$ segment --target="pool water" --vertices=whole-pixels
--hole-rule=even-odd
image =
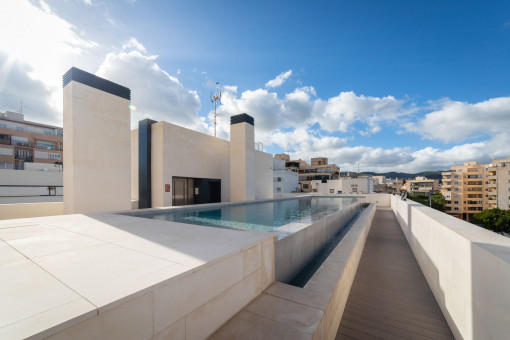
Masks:
[[[279,240],[317,221],[358,201],[359,198],[343,197],[304,197],[300,198],[261,202],[210,208],[210,209],[199,208],[191,210],[171,210],[131,214],[138,217],[170,221],[175,222],[231,229],[276,232]]]

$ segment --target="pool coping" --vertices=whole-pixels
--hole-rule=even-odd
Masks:
[[[346,198],[357,199],[357,202],[353,202],[352,204],[359,204],[366,196],[354,196],[350,195],[346,196],[340,195],[315,195],[307,194],[297,196],[250,201],[236,202],[225,202],[191,205],[181,206],[163,207],[132,210],[126,210],[113,212],[111,213],[127,216],[135,217],[139,218],[150,219],[149,217],[143,217],[144,214],[171,212],[202,211],[213,210],[217,208],[258,204],[267,203],[278,201],[299,199],[308,198]],[[345,209],[341,209],[333,212],[315,221],[309,222],[294,221],[277,227],[279,228],[286,229],[296,229],[291,226],[304,226],[280,238],[277,231],[259,231],[266,232],[272,232],[278,235],[278,240],[281,240],[300,231],[324,220],[331,216]],[[248,228],[247,230],[232,228],[223,228],[219,226],[197,224],[191,223],[172,221],[174,223],[192,224],[223,229],[250,231]],[[346,208],[350,206],[349,204]]]

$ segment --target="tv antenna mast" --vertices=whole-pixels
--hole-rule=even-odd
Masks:
[[[211,90],[210,99],[213,104],[214,102],[214,137],[216,137],[216,133],[217,119],[218,115],[216,111],[217,103],[219,102],[221,105],[221,101],[222,91],[216,92],[215,92],[213,96],[213,92]],[[219,82],[216,82],[216,86],[219,87]]]

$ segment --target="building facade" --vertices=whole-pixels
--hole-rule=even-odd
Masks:
[[[373,179],[367,176],[357,176],[355,177],[343,177],[339,179],[327,180],[317,180],[311,181],[312,192],[315,192],[322,195],[341,194],[354,195],[361,194],[374,193],[374,183]]]
[[[62,128],[24,120],[24,114],[9,111],[0,113],[0,204],[46,202],[58,202],[63,200],[63,179],[62,168],[63,154]]]
[[[131,199],[140,202],[139,208],[172,206],[221,202],[232,202],[273,198],[273,159],[272,155],[255,149],[253,118],[247,115],[231,116],[231,130],[230,141],[221,139],[166,122],[151,122],[150,127],[150,143],[141,143],[148,134],[143,134],[142,125],[131,133]],[[145,157],[150,148],[150,158]],[[142,150],[144,144],[146,149]]]
[[[446,213],[450,214],[469,221],[473,215],[483,210],[495,208],[506,209],[510,209],[510,158],[494,160],[489,164],[479,164],[475,161],[467,162],[459,166],[453,166],[450,171],[442,172],[443,180],[442,192],[446,202]]]
[[[63,160],[63,128],[52,126],[24,120],[24,114],[8,111],[0,114],[0,169],[25,170],[25,164],[31,163],[52,164],[62,164]]]
[[[337,165],[328,163],[328,159],[324,157],[317,157],[315,158],[311,158],[311,163],[309,166],[306,162],[299,160],[299,166],[298,170],[299,176],[299,181],[301,188],[301,192],[314,192],[314,189],[312,185],[312,181],[321,180],[319,181],[338,179],[340,174],[340,170]]]
[[[488,203],[490,208],[510,209],[510,157],[505,159],[494,160],[487,166],[488,172]]]
[[[439,190],[439,180],[437,179],[428,179],[425,177],[419,176],[412,180],[408,180],[407,184],[409,189],[409,192],[413,194],[417,193],[421,193],[425,194],[431,192],[431,191],[435,192],[435,191]]]
[[[285,167],[286,160],[276,157],[276,154],[273,159],[273,193],[287,193],[298,192],[300,191],[299,178],[298,173],[290,170]]]

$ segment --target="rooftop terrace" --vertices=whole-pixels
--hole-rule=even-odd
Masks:
[[[339,243],[302,289],[275,280],[275,240],[272,233],[226,230],[103,213],[32,218],[0,221],[0,272],[3,279],[0,285],[0,338],[44,338],[203,339],[211,336],[215,339],[237,338],[248,339],[332,339],[409,338],[504,339],[510,331],[510,240],[414,202],[401,200],[394,195],[366,195],[366,200],[373,203],[362,212]]]

